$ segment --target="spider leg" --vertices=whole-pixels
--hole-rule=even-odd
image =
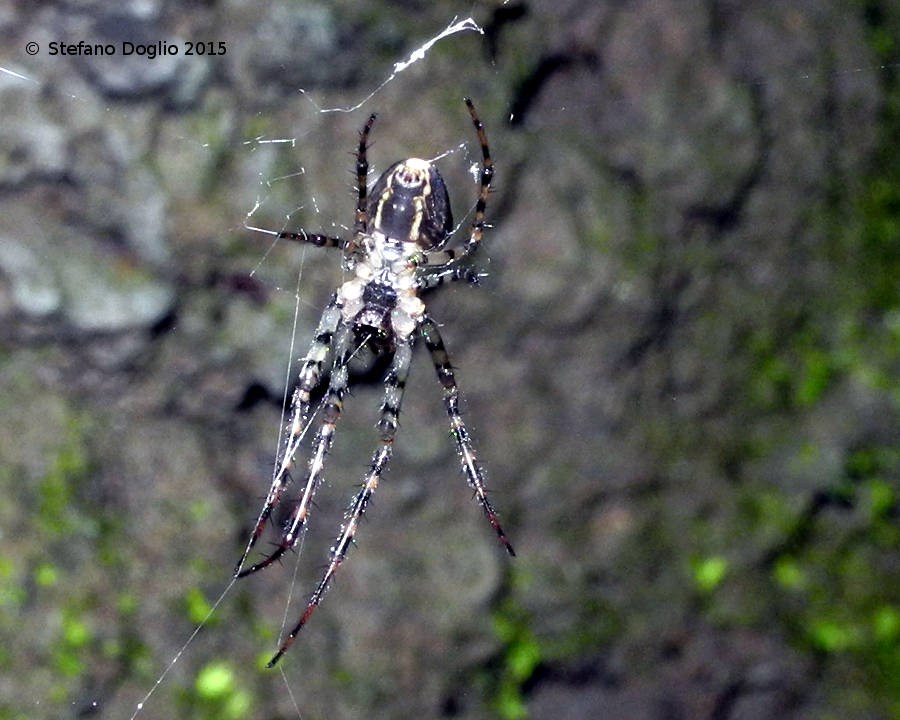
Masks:
[[[341,530],[331,550],[330,561],[320,582],[311,596],[305,609],[297,623],[287,636],[279,649],[266,666],[272,668],[290,646],[322,599],[345,556],[353,540],[360,521],[384,471],[391,459],[393,439],[398,425],[398,418],[412,354],[414,337],[398,344],[392,362],[385,379],[385,393],[378,426],[382,442],[373,455],[371,466],[360,489],[353,498],[345,514]]]
[[[298,531],[305,521],[311,499],[320,478],[325,454],[330,446],[335,424],[338,418],[347,382],[347,362],[353,331],[341,322],[340,307],[335,293],[324,311],[314,340],[304,361],[297,387],[294,392],[291,417],[287,424],[288,435],[273,482],[248,544],[235,569],[236,577],[245,577],[271,564],[296,542]],[[310,391],[319,384],[325,359],[331,348],[334,337],[334,361],[329,387],[323,402],[322,420],[316,439],[304,493],[293,512],[291,521],[274,553],[246,569],[242,569],[249,554],[262,532],[289,479],[289,474],[306,428],[310,404]]]
[[[450,420],[451,432],[455,440],[463,471],[469,485],[472,489],[488,520],[496,532],[501,543],[511,556],[516,556],[513,548],[499,523],[496,512],[487,496],[482,469],[477,461],[473,445],[466,427],[459,412],[459,392],[452,366],[436,323],[429,316],[424,315],[419,324],[419,330],[430,353],[438,378],[444,389],[445,406]]]
[[[367,211],[367,179],[369,167],[367,157],[367,147],[368,137],[377,116],[373,112],[360,132],[356,156],[356,169],[357,197],[353,237],[344,245],[344,269],[349,271],[353,269],[357,262],[365,258],[364,244],[368,222]]]
[[[369,117],[360,134],[357,152],[356,170],[358,197],[355,220],[354,232],[357,237],[365,233],[367,224],[367,179],[369,166],[367,159],[367,143],[369,134],[376,118],[374,112]]]
[[[338,248],[353,256],[359,253],[360,247],[360,237],[365,234],[367,222],[367,179],[369,166],[367,159],[367,143],[369,134],[376,118],[375,113],[371,114],[361,132],[357,150],[356,175],[358,196],[356,209],[353,239],[349,240],[334,236],[329,236],[317,233],[309,233],[303,230],[292,232],[285,231],[278,233],[277,238],[312,244],[317,247]]]
[[[475,208],[475,212],[468,240],[460,250],[451,250],[429,251],[427,254],[423,253],[414,260],[414,264],[421,267],[445,265],[460,260],[473,254],[480,245],[483,233],[485,209],[494,173],[494,164],[489,149],[484,126],[478,115],[470,98],[466,97],[464,101],[467,107],[481,147],[482,155],[482,165],[480,177],[480,189]]]
[[[489,151],[487,140],[483,124],[476,111],[470,98],[463,99],[467,107],[481,147],[483,159],[480,180],[480,189],[469,237],[461,257],[470,255],[479,247],[482,237],[484,225],[484,217],[489,190],[493,178],[494,170],[493,161]]]
[[[309,233],[303,230],[296,232],[291,232],[285,231],[278,233],[277,238],[311,244],[318,247],[323,247],[330,248],[334,247],[342,249],[346,248],[349,242],[343,238],[315,233]]]
[[[478,285],[480,275],[477,270],[469,266],[455,265],[429,275],[424,275],[417,279],[415,288],[417,292],[433,289],[441,286],[447,281],[455,282],[462,281],[472,285]]]

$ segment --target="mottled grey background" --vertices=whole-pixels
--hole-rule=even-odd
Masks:
[[[461,97],[476,100],[498,166],[484,246],[475,263],[489,275],[481,288],[447,287],[429,301],[459,372],[465,412],[518,558],[507,559],[464,485],[428,357],[417,351],[394,460],[332,592],[277,671],[264,671],[293,586],[289,623],[318,578],[345,506],[376,442],[377,383],[364,377],[349,399],[300,558],[238,583],[146,704],[142,718],[302,718],[709,719],[900,718],[900,583],[898,511],[900,388],[900,170],[894,144],[900,130],[897,4],[875,0],[791,2],[416,2],[0,2],[0,66],[26,77],[0,77],[0,718],[127,718],[227,583],[269,482],[289,360],[303,355],[329,291],[342,279],[338,256],[281,242],[244,226],[333,232],[352,224],[352,149],[367,114],[378,111],[370,158],[377,173],[399,157],[437,155],[460,221],[475,201],[478,147]],[[179,57],[51,57],[50,41],[177,43]],[[474,18],[485,30],[446,37],[354,112],[317,113],[359,103],[454,16]],[[223,41],[225,55],[184,57],[186,40]]]

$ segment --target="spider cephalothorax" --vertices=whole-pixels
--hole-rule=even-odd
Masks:
[[[390,364],[384,378],[385,390],[378,426],[381,441],[359,491],[351,502],[322,579],[311,596],[302,615],[269,663],[269,668],[279,660],[319,604],[348,549],[379,480],[389,462],[414,344],[421,337],[430,353],[439,380],[463,472],[485,514],[510,556],[515,554],[486,495],[483,474],[459,409],[459,390],[437,325],[429,316],[419,294],[449,281],[477,282],[477,272],[459,262],[479,248],[484,224],[484,211],[494,169],[484,130],[469,98],[466,103],[481,146],[483,160],[480,177],[480,190],[468,239],[460,250],[445,250],[453,225],[447,188],[433,163],[413,157],[391,165],[368,190],[367,138],[376,117],[371,114],[360,135],[357,156],[357,205],[352,239],[300,232],[281,232],[278,237],[344,250],[345,268],[353,275],[334,292],[320,319],[315,337],[301,367],[286,428],[286,438],[267,497],[235,573],[241,578],[270,565],[296,544],[307,520],[348,388],[348,361],[362,344],[389,356]],[[244,565],[288,482],[306,428],[311,419],[311,393],[325,378],[328,360],[329,383],[318,409],[319,423],[304,475],[303,491],[291,511],[275,551],[245,569]]]

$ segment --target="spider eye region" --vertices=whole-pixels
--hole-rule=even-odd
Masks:
[[[368,211],[369,223],[368,232],[381,232],[388,238],[415,243],[425,251],[440,248],[447,240],[453,226],[448,192],[442,178],[432,163],[418,158],[410,158],[394,164],[384,172],[371,189]]]

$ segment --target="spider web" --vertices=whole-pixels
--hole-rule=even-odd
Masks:
[[[407,71],[429,61],[429,54],[438,42],[454,42],[454,36],[463,33],[484,33],[472,17],[461,20],[453,18],[445,27],[401,56],[375,87],[350,103],[336,106],[320,101],[316,93],[297,88],[303,103],[312,108],[314,117],[324,120],[324,116],[350,114],[362,110],[368,112],[381,93],[398,82],[403,82]],[[307,171],[301,164],[297,170],[270,177],[259,177],[257,197],[236,222],[236,228],[273,237],[281,230],[289,230],[296,226],[294,219],[299,212],[310,208],[318,215],[329,218],[347,218],[350,193],[335,199],[335,205],[321,210],[317,194],[307,189],[299,190],[304,202],[288,210],[281,225],[267,226],[267,222],[256,222],[264,210],[280,203],[281,195],[278,190],[306,178]],[[313,322],[318,318],[319,304],[307,297],[304,291],[306,285],[307,247],[301,245],[298,249],[298,268],[294,277],[295,285],[286,290],[276,289],[289,295],[293,302],[290,340],[287,348],[277,351],[287,358],[283,374],[282,420],[275,443],[275,455],[281,446],[284,414],[288,409],[289,381],[298,350],[297,345],[309,340],[298,332],[301,317],[310,315]],[[233,578],[227,583],[207,614],[188,636],[178,651],[168,662],[135,707],[132,719],[144,717],[156,691],[168,680],[171,672],[233,589],[235,582]],[[304,136],[272,137],[258,136],[241,141],[247,153],[273,147],[293,155],[302,149]],[[33,75],[9,63],[0,66],[0,73],[12,81],[42,85]],[[273,250],[281,243],[274,238],[249,273],[251,277],[257,277],[270,263]],[[471,139],[461,139],[458,144],[448,147],[431,159],[442,159],[464,150],[468,159]],[[334,149],[338,168],[342,173],[345,169],[346,149],[352,146],[353,134],[345,136],[345,145]],[[301,711],[283,666],[278,666],[284,680],[284,685],[299,718]],[[291,619],[290,608],[296,582],[292,579],[281,624],[282,630]],[[835,75],[859,73],[873,68],[860,66],[836,70]],[[789,78],[799,82],[806,81],[810,77],[801,71]],[[469,136],[466,122],[460,122],[460,138]],[[469,169],[476,182],[477,161],[473,159]],[[345,225],[331,225],[337,234],[348,231]],[[81,100],[76,92],[69,96],[76,107]],[[309,180],[308,187],[316,187],[319,178]],[[568,107],[561,105],[554,112],[565,113]],[[777,81],[764,78],[758,84]],[[457,218],[459,228],[467,221]],[[297,567],[296,563],[292,575],[296,578]],[[878,66],[877,70],[884,70],[889,66]],[[185,143],[195,142],[186,137]],[[115,114],[117,109],[106,109]],[[302,553],[297,552],[297,563]]]
[[[323,107],[316,99],[316,95],[300,87],[298,92],[320,117],[335,113],[353,113],[369,105],[388,85],[397,81],[403,73],[417,63],[426,62],[428,53],[437,43],[458,33],[473,32],[484,35],[484,30],[471,18],[459,19],[455,16],[447,26],[415,48],[405,59],[394,63],[391,71],[375,88],[353,104]],[[276,459],[284,445],[285,420],[290,409],[291,378],[297,358],[298,343],[306,342],[307,338],[298,338],[298,328],[301,312],[318,313],[318,305],[304,298],[303,287],[308,245],[300,245],[295,287],[292,291],[294,302],[290,341],[286,354],[288,360],[285,365],[281,416],[273,454]],[[278,230],[254,225],[253,221],[260,210],[270,204],[272,190],[283,183],[289,183],[307,174],[303,165],[298,170],[273,177],[259,177],[259,195],[246,213],[243,225],[246,230],[274,238],[248,275],[253,278],[269,261],[272,252],[281,242],[276,235],[295,226],[292,217],[307,206],[299,205],[286,214],[282,225]],[[206,616],[200,621],[145,694],[136,704],[130,720],[135,720],[141,716],[154,694],[163,684],[171,671],[231,591],[238,579],[232,578],[212,604]],[[293,621],[292,608],[298,585],[298,573],[307,530],[304,525],[295,548],[295,558],[276,645],[280,645],[287,628]],[[277,146],[294,151],[303,140],[296,137],[270,138],[259,136],[242,142],[250,151],[267,146]],[[277,667],[298,718],[303,716],[283,663]],[[462,141],[429,159],[435,162],[467,148],[468,142]],[[321,407],[321,401],[311,414],[302,433],[301,438],[314,426]],[[324,231],[349,235],[349,227],[334,222]],[[474,160],[469,167],[473,183],[477,182],[480,165]],[[309,196],[309,204],[317,215],[321,212],[315,194]],[[453,232],[462,227],[474,207],[474,202],[462,220],[458,221]],[[351,356],[356,354],[364,344],[364,340]]]
[[[271,253],[279,243],[275,237],[279,231],[296,227],[295,216],[308,207],[315,213],[337,218],[346,217],[352,205],[350,192],[338,199],[334,210],[322,211],[316,194],[300,189],[307,200],[283,214],[283,224],[273,227],[254,224],[262,211],[282,201],[280,189],[304,177],[306,170],[301,164],[296,170],[274,176],[259,175],[257,197],[239,224],[240,229],[273,237],[272,241],[248,274],[253,279],[271,263]],[[385,89],[401,80],[410,69],[429,61],[429,54],[437,43],[452,41],[454,36],[464,33],[484,34],[482,28],[471,18],[454,17],[447,25],[422,41],[392,65],[382,80],[352,103],[341,106],[327,106],[319,102],[317,93],[303,88],[297,88],[301,103],[313,109],[314,116],[309,122],[324,122],[329,115],[350,114],[369,108]],[[307,313],[317,318],[319,306],[307,297],[305,272],[308,247],[296,246],[298,253],[294,287],[290,290],[274,285],[275,292],[291,294],[293,305],[290,340],[282,355],[287,358],[283,374],[282,416],[273,451],[275,457],[282,446],[285,415],[289,409],[290,377],[297,361],[298,343],[309,342],[307,337],[298,337],[299,320]],[[236,581],[233,577],[225,585],[208,610],[133,707],[132,720],[152,714],[153,696],[171,678],[171,673],[234,588]],[[303,147],[305,136],[279,137],[256,136],[241,141],[243,151],[248,154],[273,147],[293,156],[285,162],[297,166],[297,151]],[[0,60],[0,75],[11,81],[45,87],[40,75]],[[281,634],[291,618],[291,601],[295,591],[297,573],[304,537],[298,543],[293,574],[281,624]],[[62,91],[74,108],[94,104],[83,91],[73,85],[70,92]],[[343,146],[334,151],[343,173],[347,149],[353,147],[354,135],[346,135]],[[467,148],[470,139],[447,148],[431,159],[436,160],[451,156]],[[297,716],[301,718],[301,711],[282,665],[279,669]],[[186,137],[181,140],[187,146],[212,152],[210,143]],[[347,226],[333,223],[325,230],[338,234],[347,233]],[[102,110],[111,117],[123,112],[113,105]],[[460,136],[469,134],[468,121],[460,123]],[[94,708],[102,705],[103,698],[99,697],[90,703]],[[271,280],[265,278],[261,282],[270,286]],[[316,410],[308,424],[315,421]],[[474,159],[470,168],[478,168]],[[473,172],[473,183],[478,179]]]

